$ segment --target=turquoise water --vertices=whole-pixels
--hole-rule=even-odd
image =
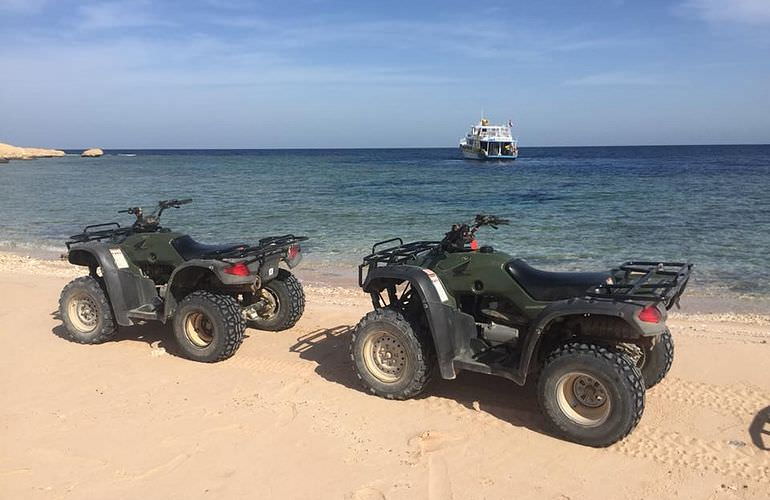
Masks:
[[[512,163],[483,163],[460,159],[457,149],[337,150],[112,151],[97,160],[74,156],[0,165],[0,243],[7,248],[62,251],[64,239],[88,224],[111,221],[130,222],[130,218],[115,211],[135,205],[151,205],[159,199],[191,197],[195,203],[164,214],[165,226],[186,231],[203,242],[254,240],[264,235],[291,232],[308,236],[305,267],[348,278],[373,242],[398,235],[410,239],[440,239],[452,223],[470,219],[482,211],[509,217],[513,223],[498,230],[486,229],[479,239],[549,269],[590,269],[610,267],[628,259],[683,259],[696,263],[695,288],[707,294],[770,296],[770,270],[766,263],[770,237],[770,146],[523,148],[519,160]]]

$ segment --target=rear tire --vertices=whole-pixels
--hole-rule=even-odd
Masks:
[[[674,353],[674,347],[672,335],[667,328],[651,349],[645,351],[645,361],[641,369],[647,389],[651,388],[663,380],[668,373],[673,363]]]
[[[663,380],[670,370],[673,363],[674,353],[674,347],[672,335],[667,328],[660,336],[652,348],[648,349],[632,344],[619,344],[618,348],[625,353],[635,362],[636,366],[640,369],[644,379],[646,388],[649,389],[653,387]]]
[[[573,342],[557,348],[547,358],[538,383],[538,398],[543,413],[555,429],[568,440],[581,444],[596,447],[606,447],[624,438],[636,427],[644,411],[645,389],[641,372],[625,354],[603,346],[585,343]]]
[[[173,319],[173,328],[175,337],[184,357],[195,361],[212,363],[224,360],[232,356],[236,352],[243,340],[245,327],[245,322],[241,313],[240,307],[234,298],[202,290],[198,290],[188,295],[181,301]]]
[[[62,291],[59,302],[59,312],[69,339],[82,344],[99,344],[110,340],[116,335],[117,331],[112,310],[106,293],[98,279],[92,276],[85,276],[76,279],[67,284]]]
[[[305,304],[305,295],[300,281],[291,273],[283,269],[279,269],[278,276],[274,279],[264,284],[254,297],[249,297],[249,304],[243,303],[244,307],[261,299],[265,305],[261,311],[255,314],[246,315],[247,325],[252,328],[269,331],[282,331],[293,327],[303,315]]]
[[[350,355],[356,374],[365,388],[370,392],[383,398],[403,400],[416,396],[424,390],[435,372],[435,355],[430,339],[397,310],[383,307],[369,313],[359,322],[352,335],[350,347]]]

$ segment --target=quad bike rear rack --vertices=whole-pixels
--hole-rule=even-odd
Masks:
[[[205,256],[216,260],[245,259],[247,264],[274,254],[280,253],[290,246],[308,239],[308,237],[287,234],[278,236],[271,236],[260,239],[257,245],[250,246],[245,245],[226,252],[221,252]],[[103,240],[119,236],[127,236],[134,231],[134,227],[122,227],[118,222],[111,222],[86,226],[82,233],[72,236],[64,243],[69,251],[72,244]]]
[[[307,240],[309,237],[301,236],[296,236],[291,234],[276,236],[271,236],[260,239],[257,245],[238,247],[226,252],[220,252],[211,257],[217,260],[226,261],[240,259],[246,259],[244,263],[248,264],[272,255],[280,253],[286,249],[300,242]]]
[[[626,301],[639,301],[665,304],[666,309],[670,309],[675,305],[679,306],[679,300],[687,285],[693,268],[693,264],[672,262],[628,261],[610,272],[613,278],[611,283],[605,283],[587,290],[588,297]]]
[[[372,247],[372,252],[363,258],[363,262],[358,267],[358,274],[359,286],[363,288],[363,276],[364,268],[370,269],[382,266],[401,264],[416,257],[421,254],[442,247],[442,242],[438,241],[416,241],[405,244],[401,238],[393,238],[376,243]],[[376,249],[384,244],[398,242],[398,244],[378,250]]]

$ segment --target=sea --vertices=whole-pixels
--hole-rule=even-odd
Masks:
[[[407,240],[441,239],[454,223],[470,221],[481,212],[511,219],[509,225],[479,230],[479,241],[528,261],[532,265],[549,270],[604,270],[628,260],[692,261],[695,269],[689,293],[719,299],[770,298],[770,145],[732,145],[728,146],[522,147],[519,159],[512,162],[482,162],[462,159],[457,148],[401,149],[242,150],[108,150],[102,158],[82,158],[72,150],[66,157],[13,162],[0,166],[0,249],[57,259],[68,236],[81,231],[85,225],[108,222],[131,223],[131,216],[116,212],[134,206],[153,207],[160,199],[192,198],[194,203],[163,213],[163,225],[184,232],[205,243],[253,242],[264,236],[290,233],[307,236],[302,267],[320,282],[355,287],[356,268],[374,242],[397,236]]]

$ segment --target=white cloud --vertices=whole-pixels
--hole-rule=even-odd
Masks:
[[[638,73],[634,73],[618,71],[619,72],[608,72],[589,75],[565,81],[563,85],[574,86],[640,86],[661,85],[665,83],[661,78],[655,75]]]
[[[701,18],[707,21],[715,23],[721,23],[726,22],[743,24],[758,25],[770,24],[770,0],[688,0],[683,4],[686,9],[694,12]]]

